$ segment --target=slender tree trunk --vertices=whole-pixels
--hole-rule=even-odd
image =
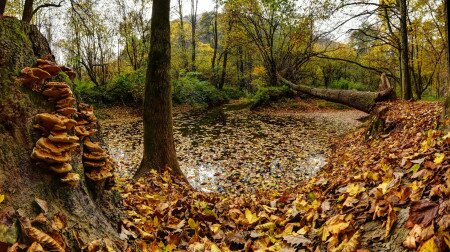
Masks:
[[[178,0],[178,4],[180,24],[180,41],[182,49],[182,58],[183,68],[186,69],[188,68],[188,59],[186,47],[186,37],[184,27],[183,9],[182,6],[182,0]]]
[[[224,53],[223,63],[222,68],[221,78],[218,87],[218,89],[222,90],[224,86],[225,82],[227,68],[228,58],[228,49],[226,49]]]
[[[191,37],[192,49],[191,55],[192,67],[191,71],[196,71],[196,34],[197,18],[197,14],[198,0],[191,0],[191,27],[192,25],[191,33],[192,39]]]
[[[151,23],[151,41],[149,54],[143,112],[144,132],[144,150],[142,162],[137,172],[134,177],[138,178],[147,172],[153,169],[161,171],[167,166],[171,167],[174,173],[183,176],[177,161],[173,133],[172,108],[171,88],[169,72],[171,57],[170,32],[170,0],[153,0],[152,16]]]
[[[34,0],[25,0],[24,8],[22,16],[22,21],[26,23],[30,23],[32,19],[33,10],[33,6]]]
[[[407,0],[400,0],[400,12],[401,18],[400,23],[401,29],[400,27],[401,33],[401,51],[402,55],[401,59],[402,71],[402,87],[403,91],[402,96],[403,99],[408,100],[412,99],[412,92],[410,76],[409,65],[408,41],[407,20]]]
[[[213,31],[214,37],[213,46],[214,44],[213,51],[213,56],[211,62],[211,68],[214,74],[215,65],[217,56],[218,44],[218,5],[217,0],[216,1],[215,5],[214,20]]]
[[[0,0],[0,15],[3,15],[5,11],[7,0]]]
[[[447,73],[446,92],[447,90],[445,105],[444,112],[444,116],[447,120],[450,116],[450,26],[449,21],[450,9],[450,5],[448,4],[448,0],[444,0],[445,8],[445,22],[446,30],[445,28],[446,33],[447,55]],[[447,122],[443,124],[446,132],[450,132],[450,124],[449,126]]]

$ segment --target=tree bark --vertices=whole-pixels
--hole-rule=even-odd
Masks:
[[[351,90],[347,90],[327,89],[315,88],[308,86],[302,85],[298,85],[294,84],[286,79],[280,78],[281,82],[289,86],[294,90],[310,95],[314,97],[337,103],[343,104],[348,106],[362,111],[368,113],[370,113],[376,103],[382,101],[391,100],[395,98],[395,93],[391,86],[390,88],[377,92],[357,91]]]
[[[0,0],[0,15],[4,15],[5,10],[6,6],[7,0]]]
[[[401,55],[402,55],[401,59],[402,83],[402,91],[403,89],[402,98],[408,100],[412,99],[412,92],[410,75],[409,66],[408,40],[407,15],[407,0],[400,0],[400,20],[401,42]]]
[[[31,22],[33,14],[33,8],[34,0],[25,0],[24,8],[22,16],[22,21],[28,24],[29,23]]]
[[[170,1],[166,0],[154,0],[153,3],[151,25],[151,40],[147,71],[143,113],[144,131],[144,149],[143,158],[139,168],[134,177],[138,178],[147,172],[153,169],[163,171],[167,165],[172,169],[175,174],[182,175],[177,161],[173,133],[172,106],[171,89],[169,72],[171,57],[170,30]]]

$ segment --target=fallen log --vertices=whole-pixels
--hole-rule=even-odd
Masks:
[[[373,92],[366,91],[346,90],[332,89],[316,88],[304,85],[298,85],[291,82],[283,78],[279,78],[282,83],[287,85],[296,91],[310,95],[314,97],[337,103],[343,104],[348,106],[362,111],[368,113],[370,113],[376,104],[377,103],[383,101],[394,100],[396,97],[395,92],[388,82],[386,77],[382,75],[381,79],[380,88],[383,91]]]

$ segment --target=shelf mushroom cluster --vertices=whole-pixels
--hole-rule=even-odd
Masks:
[[[83,164],[85,168],[85,173],[86,177],[93,181],[103,181],[113,177],[113,164],[105,150],[103,150],[98,142],[92,142],[89,138],[85,138],[84,143]]]
[[[94,110],[92,106],[81,102],[78,107],[77,120],[77,125],[75,128],[76,134],[81,138],[85,138],[84,141],[83,165],[85,168],[85,174],[87,178],[93,181],[99,182],[113,177],[113,164],[107,152],[102,148],[98,142],[92,142],[89,137],[97,132],[97,119],[94,113]]]
[[[49,101],[54,102],[56,107],[54,113],[46,113],[38,114],[35,118],[35,128],[39,129],[43,132],[43,136],[38,140],[32,153],[31,158],[46,166],[55,173],[61,176],[61,181],[73,187],[79,184],[80,176],[76,173],[72,172],[72,167],[70,163],[72,159],[71,152],[78,148],[80,139],[84,139],[84,146],[83,161],[86,168],[86,177],[94,181],[100,181],[112,177],[113,166],[106,151],[102,149],[98,143],[90,142],[92,141],[88,138],[97,132],[96,127],[97,120],[93,112],[93,107],[86,104],[80,104],[78,110],[74,107],[76,100],[70,87],[66,82],[48,82],[49,79],[58,75],[64,71],[72,81],[76,76],[75,72],[67,67],[55,65],[48,56],[38,60],[34,67],[27,67],[22,70],[18,80],[24,85],[35,91],[41,92]]]

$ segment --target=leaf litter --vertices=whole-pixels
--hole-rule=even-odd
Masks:
[[[362,127],[343,137],[337,138],[335,144],[327,154],[327,163],[317,174],[298,182],[285,178],[292,186],[287,188],[260,190],[244,190],[239,194],[208,193],[195,189],[170,174],[170,169],[161,174],[154,172],[134,183],[119,183],[118,189],[123,197],[123,205],[128,218],[122,221],[122,226],[128,239],[137,239],[137,247],[142,251],[343,251],[401,251],[409,249],[420,251],[448,251],[450,244],[450,206],[449,135],[443,135],[437,128],[442,109],[440,103],[396,101],[382,104],[388,110],[381,118],[384,124],[378,135],[367,136],[368,127]],[[371,225],[375,227],[375,232],[366,228]]]

